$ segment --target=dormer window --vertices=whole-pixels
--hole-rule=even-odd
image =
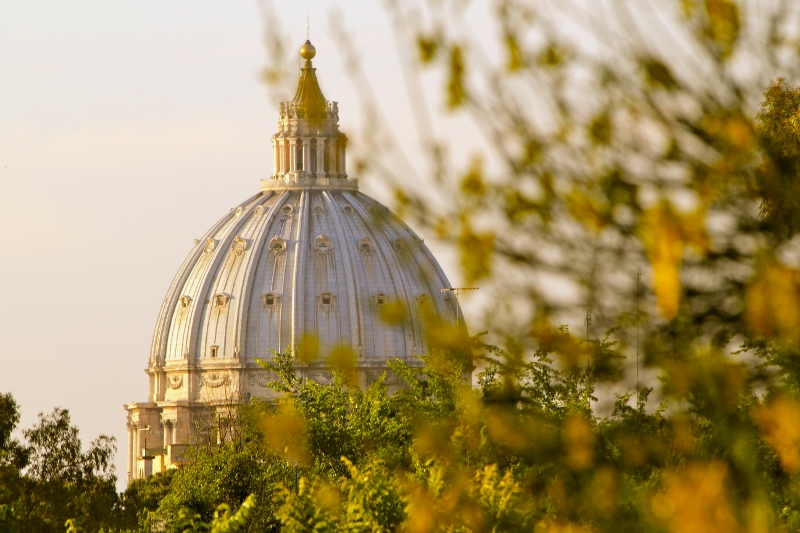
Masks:
[[[324,213],[323,212],[324,210],[322,206],[320,205],[315,205],[313,208],[313,213],[318,214]]]
[[[236,236],[233,241],[231,247],[231,251],[236,255],[241,255],[246,250],[247,244],[246,240],[240,237],[241,236]]]
[[[325,234],[321,234],[316,238],[314,243],[314,247],[317,251],[324,252],[328,251],[328,250],[332,249],[332,243],[329,237]]]
[[[320,296],[320,302],[323,307],[330,307],[332,304],[333,299],[333,295],[330,293],[322,293]]]
[[[270,242],[269,248],[273,253],[277,255],[283,253],[287,248],[287,241],[281,237],[275,236]]]
[[[375,296],[375,301],[378,306],[382,306],[386,304],[388,301],[388,297],[385,293],[380,293]]]
[[[187,296],[181,296],[179,302],[180,308],[183,309],[189,308],[188,307],[191,302],[191,298]]]
[[[263,303],[266,308],[271,308],[275,307],[278,303],[279,298],[277,294],[272,293],[268,293],[263,296]]]
[[[209,347],[209,356],[212,358],[216,358],[218,354],[218,348],[220,348],[216,345],[213,345]]]
[[[374,247],[373,242],[370,238],[365,237],[360,240],[358,244],[358,248],[361,252],[366,254],[372,252]]]
[[[352,206],[348,205],[345,205],[343,208],[343,212],[348,215],[352,214],[353,213],[353,209]]]
[[[215,307],[224,307],[227,303],[229,298],[226,294],[220,293],[214,295],[212,299],[213,305]]]
[[[293,208],[292,206],[287,204],[288,205],[284,205],[281,209],[281,213],[285,214],[287,215],[292,213],[293,212]]]

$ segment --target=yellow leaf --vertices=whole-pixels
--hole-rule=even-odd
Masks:
[[[755,333],[763,337],[771,336],[775,334],[796,342],[800,325],[800,300],[798,296],[798,272],[773,260],[764,260],[760,266],[753,281],[749,285],[746,297],[746,317],[748,323]]]
[[[706,13],[708,20],[708,37],[718,45],[720,52],[723,58],[728,57],[732,52],[740,31],[740,21],[738,5],[730,0],[706,0],[705,5]]]
[[[513,33],[507,32],[505,42],[508,55],[508,60],[507,67],[509,71],[513,72],[521,69],[524,65],[523,54],[516,37]]]
[[[664,473],[664,491],[653,497],[651,504],[654,516],[668,527],[668,531],[675,533],[734,533],[742,531],[730,506],[728,495],[730,482],[726,466],[719,462],[705,464],[693,464],[675,471]]]
[[[307,364],[319,359],[319,342],[316,336],[307,334],[300,339],[297,346],[296,355],[299,360]]]
[[[462,231],[459,237],[459,244],[462,266],[465,273],[465,278],[468,283],[474,282],[487,276],[491,273],[494,251],[494,235],[491,233],[475,233],[470,226],[465,223],[462,228]]]
[[[768,406],[756,406],[752,412],[752,417],[758,426],[767,443],[771,446],[778,456],[785,471],[793,475],[800,472],[800,403],[785,397],[779,397]]]
[[[485,188],[482,175],[482,163],[481,159],[477,157],[473,159],[468,171],[461,180],[461,191],[468,195],[481,196],[485,195]]]
[[[571,416],[565,420],[562,430],[564,442],[566,447],[566,454],[565,461],[568,466],[574,470],[583,470],[591,466],[593,459],[594,452],[593,448],[594,436],[592,429],[588,422],[583,418],[579,416]]]
[[[389,301],[380,307],[380,316],[383,322],[394,325],[401,324],[406,320],[406,309],[402,301],[395,299]]]
[[[653,286],[658,306],[663,316],[667,319],[673,319],[677,314],[681,295],[680,268],[683,257],[683,241],[680,222],[665,203],[645,212],[641,228],[643,245],[652,269]]]
[[[358,374],[356,365],[357,361],[356,355],[350,347],[340,345],[333,348],[329,354],[328,361],[332,368],[341,373],[344,377],[346,382],[349,386],[354,387],[358,385]]]
[[[465,79],[465,64],[461,47],[456,45],[452,47],[450,54],[448,88],[448,106],[452,109],[458,108],[465,103],[466,98]]]

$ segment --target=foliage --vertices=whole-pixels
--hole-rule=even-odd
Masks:
[[[0,453],[0,530],[16,532],[34,532],[63,531],[68,520],[68,527],[94,531],[104,528],[117,528],[121,518],[112,459],[116,449],[113,438],[102,435],[91,443],[88,450],[84,451],[78,433],[78,428],[72,425],[69,412],[58,407],[49,415],[39,414],[38,423],[31,428],[22,431],[25,441],[21,443],[9,438],[19,420],[18,407],[10,394],[0,395],[0,439],[3,443]]]
[[[376,120],[354,142],[358,171],[372,170],[394,186],[399,211],[430,229],[460,252],[463,278],[491,295],[482,326],[505,347],[471,351],[481,390],[472,391],[431,375],[415,380],[416,369],[393,368],[405,377],[409,388],[396,394],[398,420],[409,423],[408,461],[391,467],[406,509],[403,528],[413,531],[745,531],[796,530],[800,524],[798,493],[800,398],[800,258],[797,196],[800,146],[797,36],[799,10],[790,3],[735,1],[563,3],[498,0],[484,3],[419,1],[386,3],[398,43],[418,56],[405,73],[420,138],[430,158],[431,177],[409,180],[407,165],[387,165],[399,146]],[[484,134],[477,150],[464,154],[462,138],[436,132],[439,121],[425,115],[431,99]],[[359,48],[337,19],[344,61],[358,77]],[[327,509],[313,488],[323,481],[313,476],[308,479],[304,517]],[[555,324],[579,321],[590,310],[593,329],[580,341]],[[487,7],[495,32],[473,29],[468,11]],[[428,338],[433,349],[444,348],[447,329],[430,322]],[[369,117],[380,117],[379,99],[364,90],[362,99]],[[447,349],[458,348],[454,365],[471,348],[455,336]],[[423,372],[447,374],[433,355]],[[443,92],[421,94],[431,80],[443,81]],[[297,427],[306,427],[302,409],[296,411]],[[610,331],[604,340],[590,340],[597,331]],[[449,384],[432,395],[426,387]]]

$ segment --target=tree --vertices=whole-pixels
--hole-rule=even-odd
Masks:
[[[796,90],[780,81],[764,92],[772,78],[798,79],[796,8],[785,1],[772,4],[718,0],[687,2],[543,4],[516,0],[490,2],[497,40],[486,47],[487,32],[471,33],[463,15],[465,2],[388,2],[402,51],[416,56],[406,73],[413,87],[428,68],[446,82],[432,98],[485,132],[481,152],[462,154],[431,132],[422,101],[415,106],[434,172],[421,188],[384,163],[397,145],[386,141],[386,129],[373,119],[364,135],[351,135],[353,146],[363,145],[357,168],[377,172],[394,185],[399,209],[450,242],[460,252],[464,278],[494,292],[484,324],[493,339],[508,339],[507,350],[474,353],[476,364],[485,369],[483,395],[477,400],[459,392],[445,423],[413,425],[416,458],[419,498],[408,492],[410,529],[423,531],[491,528],[499,524],[510,500],[519,514],[503,528],[554,530],[748,530],[797,527],[798,502],[791,487],[797,480],[799,439],[791,428],[800,416],[798,350],[800,323],[800,264],[793,236],[797,232]],[[575,321],[590,308],[596,331],[610,331],[605,348],[558,331],[559,321]],[[358,79],[358,50],[337,18],[346,63]],[[632,358],[641,352],[648,387],[634,389]],[[598,403],[624,390],[609,417],[597,414]],[[379,118],[378,102],[363,91],[368,115]],[[601,362],[632,361],[620,373]],[[435,397],[432,406],[444,408],[447,398]]]
[[[113,438],[101,436],[93,442],[85,453],[78,435],[78,428],[72,425],[68,410],[57,408],[49,415],[39,414],[38,425],[23,431],[24,445],[9,438],[19,420],[18,407],[10,394],[0,395],[0,457],[0,524],[5,530],[17,532],[62,532],[68,518],[93,532],[104,527],[116,527],[119,511],[112,460],[115,449]]]

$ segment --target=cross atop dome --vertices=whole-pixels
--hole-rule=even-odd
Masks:
[[[300,55],[305,61],[294,98],[280,104],[279,131],[272,137],[273,151],[273,172],[269,179],[262,180],[262,190],[285,188],[302,188],[357,189],[357,180],[346,176],[346,147],[347,137],[338,130],[338,104],[334,101],[327,101],[322,92],[311,60],[316,56],[316,49],[308,39],[300,49]]]

